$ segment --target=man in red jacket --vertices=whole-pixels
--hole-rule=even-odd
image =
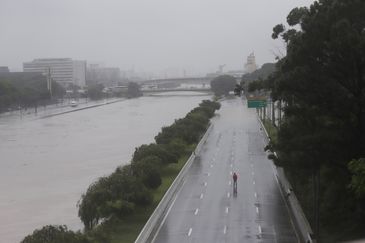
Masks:
[[[234,171],[232,178],[233,176],[233,187],[234,193],[237,193],[237,181],[238,177],[236,173]]]

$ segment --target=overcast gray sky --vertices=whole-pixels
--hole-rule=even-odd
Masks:
[[[0,66],[8,66],[13,70],[21,70],[23,62],[36,58],[55,57],[67,57],[101,63],[107,66],[115,66],[125,70],[134,66],[136,70],[158,72],[167,68],[186,69],[188,73],[202,73],[217,70],[218,65],[227,64],[226,69],[242,69],[247,56],[254,50],[258,64],[274,61],[273,51],[283,47],[280,42],[271,40],[272,26],[283,22],[291,9],[298,6],[309,6],[314,0],[153,0],[0,0]]]

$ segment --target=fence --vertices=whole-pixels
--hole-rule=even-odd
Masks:
[[[292,189],[290,182],[287,179],[283,168],[275,166],[273,166],[275,175],[277,179],[280,189],[284,195],[284,197],[288,206],[294,223],[301,242],[308,243],[313,243],[317,242],[313,238],[313,232],[309,223],[305,215],[295,194]],[[259,122],[265,133],[265,138],[268,143],[270,139],[265,127],[262,122],[260,118],[258,117]]]

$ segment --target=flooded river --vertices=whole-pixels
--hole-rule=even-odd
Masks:
[[[77,216],[77,203],[81,195],[96,178],[110,173],[119,165],[129,163],[135,148],[141,144],[153,142],[154,138],[163,126],[169,125],[176,119],[182,117],[204,99],[211,98],[203,94],[197,95],[182,93],[132,99],[92,108],[45,118],[41,111],[37,115],[31,114],[21,117],[17,114],[0,115],[0,243],[13,243],[18,242],[35,229],[48,224],[65,224],[72,229],[79,229],[83,226]]]

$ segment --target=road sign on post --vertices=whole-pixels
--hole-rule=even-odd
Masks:
[[[267,99],[264,97],[249,97],[247,100],[247,107],[250,108],[259,108],[266,107],[267,103]]]

